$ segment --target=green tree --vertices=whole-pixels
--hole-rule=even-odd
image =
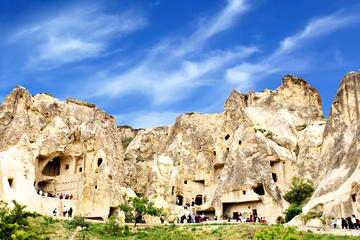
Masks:
[[[159,216],[162,214],[163,210],[162,208],[157,208],[155,207],[153,202],[151,202],[145,197],[141,198],[137,197],[130,197],[127,201],[127,202],[128,203],[119,205],[120,210],[122,210],[126,215],[130,215],[134,221],[135,222],[134,226],[136,226],[137,221],[142,218],[142,216],[146,215],[155,216]]]
[[[299,206],[308,198],[311,196],[314,191],[314,188],[302,178],[293,177],[291,180],[291,188],[289,192],[288,192],[284,195],[284,199],[290,203],[295,204]]]
[[[293,218],[301,213],[302,213],[302,208],[299,206],[295,204],[291,204],[290,207],[285,210],[285,222],[288,222],[293,219]]]
[[[75,216],[68,224],[70,228],[74,228],[74,229],[78,227],[80,227],[82,231],[83,239],[85,239],[85,229],[89,228],[89,223],[85,221],[85,218],[81,216]]]
[[[13,201],[14,207],[10,209],[6,202],[0,201],[0,239],[21,239],[26,240],[41,239],[29,229],[29,223],[28,218],[33,217],[40,216],[37,214],[29,211],[23,210],[27,207],[19,204],[14,200]]]

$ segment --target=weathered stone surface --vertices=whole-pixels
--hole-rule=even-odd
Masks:
[[[360,73],[351,72],[342,79],[340,86],[332,104],[328,120],[325,127],[323,143],[321,147],[321,158],[322,168],[320,168],[320,182],[310,201],[304,208],[305,212],[313,208],[320,206],[323,210],[324,215],[336,217],[347,217],[353,214],[358,216],[360,212],[359,204],[360,200],[359,189],[360,176],[359,165],[360,154],[359,143],[360,129],[359,114],[360,92]]]
[[[40,94],[33,96],[25,89],[21,87],[17,87],[6,97],[0,107],[0,167],[2,182],[0,189],[0,198],[8,200],[15,199],[42,214],[51,214],[55,206],[60,213],[64,205],[74,207],[74,213],[93,218],[107,218],[111,207],[115,208],[128,196],[129,192],[121,183],[123,178],[123,150],[116,124],[113,117],[98,109],[92,104],[88,104],[81,101],[68,99],[65,103],[60,101],[48,94]],[[37,188],[53,194],[60,193],[73,195],[75,200],[63,200],[38,196],[36,192]]]

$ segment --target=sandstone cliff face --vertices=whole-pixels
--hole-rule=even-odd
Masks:
[[[323,143],[321,149],[321,161],[323,170],[320,175],[323,177],[320,182],[310,201],[304,208],[306,212],[315,207],[322,208],[325,216],[340,217],[346,217],[356,213],[357,217],[360,213],[359,196],[360,168],[360,148],[359,144],[360,128],[359,116],[360,90],[360,73],[353,72],[346,75],[342,80],[340,86],[332,104],[328,120],[325,127]]]
[[[135,130],[127,126],[117,126],[113,117],[98,109],[95,105],[72,99],[62,102],[47,94],[32,95],[22,87],[16,87],[0,106],[0,171],[3,181],[0,185],[0,198],[8,201],[14,199],[43,214],[50,214],[54,208],[62,209],[62,205],[73,206],[75,214],[104,219],[118,211],[117,206],[130,196],[146,196],[169,213],[171,219],[184,212],[183,205],[193,200],[197,203],[188,210],[204,212],[210,217],[233,217],[240,213],[246,217],[252,214],[265,217],[272,222],[281,217],[288,203],[281,197],[288,189],[292,176],[303,176],[316,184],[325,173],[323,163],[330,169],[337,163],[327,149],[340,152],[338,156],[345,156],[349,149],[353,149],[356,135],[351,128],[358,119],[356,111],[357,97],[348,90],[357,81],[342,81],[344,92],[337,96],[338,102],[347,101],[333,108],[328,124],[322,117],[320,94],[303,79],[289,75],[283,78],[281,86],[277,89],[243,94],[234,90],[225,103],[224,113],[212,114],[186,113],[178,117],[174,126]],[[63,200],[41,197],[36,194],[37,188],[52,193],[72,194],[76,200]],[[317,191],[316,196],[332,190],[326,187]],[[352,160],[347,160],[344,167],[351,168]],[[352,184],[351,192],[358,191],[359,186]],[[343,124],[341,128],[333,130],[339,124]],[[338,146],[339,141],[345,148]],[[324,128],[325,139],[323,144]]]
[[[3,181],[0,187],[0,199],[7,199],[14,198],[32,209],[44,214],[50,214],[55,207],[59,210],[65,205],[73,207],[75,213],[94,218],[107,218],[112,207],[115,209],[127,195],[127,189],[122,187],[123,151],[115,121],[113,117],[98,109],[94,105],[72,99],[62,102],[47,94],[39,94],[32,96],[28,91],[21,87],[16,87],[5,99],[0,107],[0,169]],[[35,192],[39,189],[53,194],[60,193],[73,195],[75,200],[69,201],[40,197]]]
[[[181,207],[175,207],[176,199],[180,198],[183,203],[191,203],[192,198],[200,202],[195,210],[206,211],[207,215],[228,216],[232,217],[234,212],[248,214],[249,208],[257,211],[258,215],[267,217],[273,221],[282,214],[287,204],[281,196],[287,189],[291,177],[300,174],[315,182],[320,166],[318,161],[325,122],[322,118],[321,101],[318,92],[301,78],[286,76],[278,89],[272,91],[268,90],[259,93],[251,92],[244,94],[233,90],[225,105],[225,111],[220,114],[206,114],[190,113],[180,116],[173,127],[142,130],[137,134],[126,150],[125,155],[125,164],[129,179],[140,179],[140,186],[132,180],[128,184],[140,194],[147,195],[176,216],[181,212]]]

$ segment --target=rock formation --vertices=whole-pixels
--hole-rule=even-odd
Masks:
[[[321,150],[321,157],[322,171],[320,171],[321,180],[308,204],[304,207],[304,211],[307,212],[314,208],[321,209],[325,216],[340,217],[347,217],[353,214],[359,216],[360,212],[360,185],[360,147],[359,143],[360,129],[360,117],[359,113],[360,109],[360,73],[351,72],[343,78],[332,104],[328,120],[325,128]]]
[[[344,77],[333,103],[328,121],[323,118],[320,95],[312,86],[300,78],[289,75],[283,78],[281,86],[275,90],[267,90],[243,94],[234,90],[225,103],[224,112],[217,114],[186,113],[178,117],[174,125],[148,129],[133,129],[128,126],[117,126],[113,117],[99,109],[94,105],[73,99],[62,101],[44,93],[33,96],[22,87],[16,87],[5,99],[0,107],[0,174],[3,180],[0,185],[0,199],[7,201],[14,199],[40,213],[50,215],[54,208],[61,209],[64,205],[74,207],[74,214],[81,214],[88,218],[105,219],[110,215],[119,214],[117,206],[130,196],[146,196],[168,212],[170,220],[184,214],[184,203],[196,203],[187,210],[204,213],[211,218],[216,215],[220,218],[255,215],[265,217],[272,223],[283,216],[288,204],[282,197],[289,189],[290,179],[294,176],[303,176],[318,187],[305,210],[320,206],[326,214],[346,214],[360,210],[356,193],[360,190],[357,142],[359,113],[359,74],[351,73]],[[36,193],[39,189],[55,196],[61,193],[74,196],[72,200],[40,196]]]

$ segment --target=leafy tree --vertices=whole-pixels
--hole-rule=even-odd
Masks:
[[[293,203],[299,206],[303,203],[304,200],[311,196],[314,191],[314,189],[309,183],[305,182],[304,178],[300,178],[294,177],[291,180],[292,185],[291,186],[291,190],[284,195],[284,199],[290,203]]]
[[[116,216],[111,216],[107,221],[105,227],[106,231],[108,231],[112,236],[116,236],[122,233],[122,227],[120,225]]]
[[[302,208],[299,206],[295,204],[291,204],[289,208],[286,209],[285,214],[285,222],[289,222],[291,220],[296,216],[301,213],[302,213]]]
[[[30,240],[41,239],[36,234],[29,229],[29,224],[28,217],[35,217],[39,216],[38,214],[23,210],[27,207],[19,204],[14,200],[13,201],[14,207],[10,210],[6,202],[0,201],[0,239],[15,239]]]
[[[87,222],[86,222],[84,217],[80,216],[75,216],[68,224],[70,228],[74,228],[79,227],[81,228],[83,236],[83,239],[85,239],[85,229],[90,227],[88,226],[91,225]]]
[[[119,205],[120,210],[121,210],[132,217],[135,221],[135,225],[133,226],[136,226],[137,220],[143,218],[141,217],[145,215],[156,216],[160,216],[162,213],[163,209],[161,208],[156,208],[153,203],[149,201],[146,197],[141,198],[135,197],[130,197],[127,202],[129,202],[127,204],[123,204]]]

